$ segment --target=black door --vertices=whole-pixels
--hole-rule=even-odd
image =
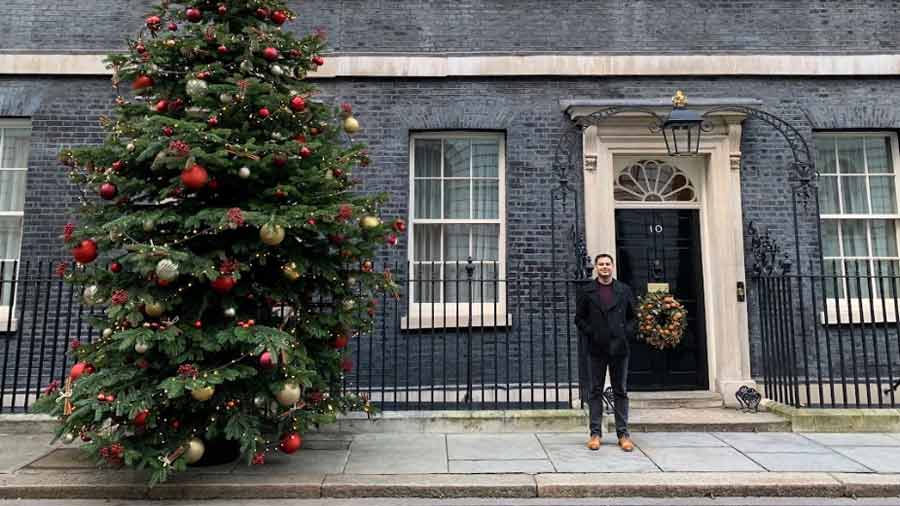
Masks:
[[[671,350],[658,351],[641,342],[633,343],[630,360],[628,385],[631,390],[674,390],[707,389],[708,385],[699,224],[699,212],[695,210],[669,209],[623,209],[616,212],[617,278],[632,287],[637,297],[647,293],[648,283],[668,283],[670,292],[685,305],[688,312],[688,326],[680,344]]]

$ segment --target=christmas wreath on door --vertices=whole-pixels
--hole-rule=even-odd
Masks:
[[[673,348],[679,344],[687,327],[687,311],[684,307],[671,293],[663,292],[655,292],[647,294],[640,298],[637,308],[638,330],[639,338],[652,347],[661,350]]]

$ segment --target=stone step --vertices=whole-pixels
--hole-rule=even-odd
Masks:
[[[756,413],[745,413],[732,408],[718,408],[670,409],[632,409],[629,414],[629,430],[636,432],[789,432],[793,429],[790,421],[776,414],[763,411]],[[614,432],[614,421],[612,415],[606,415],[605,420],[607,429]]]
[[[629,392],[630,405],[632,409],[695,409],[720,408],[724,406],[723,399],[720,393],[708,391],[672,391],[668,392]]]

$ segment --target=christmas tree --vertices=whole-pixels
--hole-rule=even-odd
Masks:
[[[280,0],[198,0],[194,2],[165,1],[154,8],[138,38],[128,41],[129,52],[107,57],[116,89],[130,82],[131,94],[117,97],[113,116],[100,119],[108,134],[103,144],[64,151],[60,157],[83,194],[77,225],[67,225],[63,238],[77,263],[70,273],[61,265],[60,275],[83,292],[84,303],[105,305],[103,316],[92,323],[101,334],[93,343],[72,343],[75,364],[63,385],[51,387],[36,408],[60,417],[59,437],[69,440],[80,437],[99,463],[149,469],[154,483],[228,445],[238,446],[246,463],[263,464],[267,452],[295,453],[306,429],[335,420],[337,413],[354,409],[373,410],[367,399],[340,391],[342,374],[352,367],[346,348],[354,335],[371,325],[373,293],[396,290],[388,272],[375,272],[372,259],[384,244],[394,245],[406,226],[401,219],[385,224],[377,215],[383,197],[354,194],[353,169],[369,165],[366,150],[348,137],[360,128],[349,104],[333,105],[315,99],[316,90],[304,77],[323,63],[324,35],[298,38],[280,28],[296,15]]]

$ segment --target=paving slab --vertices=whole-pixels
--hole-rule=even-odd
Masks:
[[[895,447],[861,447],[857,448],[845,447],[833,447],[835,451],[879,473],[900,473],[900,451]]]
[[[534,434],[447,434],[448,457],[452,460],[485,460],[489,459],[502,460],[527,459],[546,459],[547,456],[540,443]]]
[[[857,474],[835,473],[832,476],[842,483],[848,496],[863,497],[885,497],[900,496],[900,474]]]
[[[271,473],[276,474],[295,474],[307,473],[320,474],[341,473],[346,465],[350,450],[308,450],[304,441],[304,448],[292,455],[286,455],[279,453],[273,453],[266,456],[264,465],[247,466],[243,461],[236,466],[235,471],[257,474]]]
[[[767,472],[709,473],[674,473],[624,474],[616,476],[605,474],[570,474],[566,473],[542,474],[535,476],[538,496],[543,498],[604,497],[689,497],[712,496],[756,497],[762,496],[825,497],[843,497],[843,485],[827,473],[771,473]]]
[[[691,448],[689,452],[679,448],[641,448],[651,460],[665,472],[728,472],[751,471],[766,471],[760,466],[744,455],[732,448],[727,447],[713,448]]]
[[[556,471],[549,459],[524,459],[522,460],[449,460],[449,472],[463,474],[469,473],[474,474],[511,473],[526,473],[530,474],[543,473],[550,473]]]
[[[466,475],[454,474],[434,475],[421,474],[415,475],[334,475],[326,477],[322,490],[322,496],[339,498],[356,497],[423,497],[442,498],[459,497],[530,498],[536,497],[536,485],[533,476],[520,474]]]
[[[788,472],[834,472],[857,473],[872,473],[872,470],[840,454],[832,452],[827,454],[795,453],[747,453],[746,455],[769,471]]]
[[[713,435],[743,453],[757,453],[766,452],[779,453],[788,452],[797,453],[801,452],[812,453],[828,453],[828,448],[799,434],[791,433],[717,433]]]
[[[59,469],[63,470],[82,469],[93,469],[97,466],[86,452],[78,448],[71,448],[60,448],[53,450],[45,456],[33,462],[26,467],[30,469]]]
[[[44,434],[37,435],[9,434],[0,437],[0,473],[8,473],[13,472],[23,466],[51,452],[57,446],[48,444],[52,437]]]
[[[646,473],[659,472],[659,468],[638,448],[629,453],[621,450],[616,443],[616,438],[614,434],[604,434],[601,447],[596,451],[589,450],[585,445],[587,438],[582,434],[539,434],[538,436],[553,465],[558,472],[615,473]]]
[[[446,439],[444,434],[364,434],[356,437],[352,443],[350,457],[344,472],[351,474],[393,474],[448,473]]]
[[[893,437],[894,435],[887,433],[803,433],[802,436],[812,440],[820,444],[828,446],[900,446],[900,438]]]
[[[649,432],[645,433],[631,433],[633,442],[639,447],[724,447],[728,444],[708,433],[670,432]]]

